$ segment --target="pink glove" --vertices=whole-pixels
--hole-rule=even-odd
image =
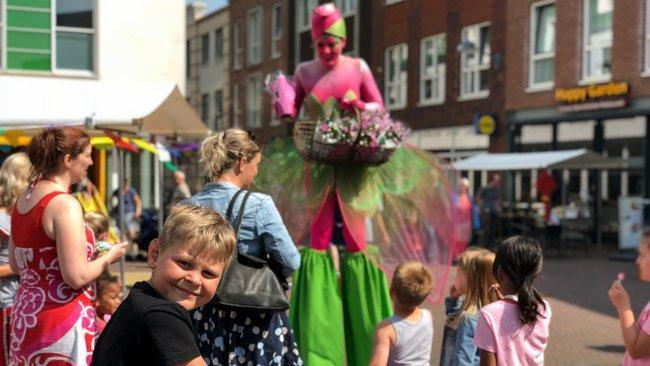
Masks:
[[[341,108],[344,110],[351,110],[356,109],[360,111],[365,111],[366,107],[365,103],[359,99],[350,99],[344,98],[341,102]]]
[[[271,95],[275,110],[278,117],[287,117],[285,116],[295,117],[295,88],[291,81],[283,74],[279,74],[273,81],[267,79],[267,88]]]

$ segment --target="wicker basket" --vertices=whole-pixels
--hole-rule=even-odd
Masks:
[[[345,142],[330,144],[314,141],[315,131],[318,121],[299,121],[295,123],[293,137],[295,146],[301,155],[308,161],[334,165],[341,164],[380,165],[388,161],[394,149],[362,147]]]

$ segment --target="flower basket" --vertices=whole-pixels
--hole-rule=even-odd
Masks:
[[[353,146],[349,142],[325,143],[314,140],[315,129],[318,123],[317,121],[300,121],[295,124],[293,137],[295,146],[301,155],[308,161],[317,162],[327,164],[341,164],[351,162],[351,158]]]
[[[391,148],[375,147],[368,147],[356,146],[354,153],[353,162],[357,164],[370,165],[381,165],[388,161],[395,150]]]

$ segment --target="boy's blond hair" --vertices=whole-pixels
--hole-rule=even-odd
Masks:
[[[414,261],[408,261],[399,265],[395,270],[391,284],[390,290],[396,300],[400,305],[410,309],[416,308],[424,301],[432,289],[433,283],[433,275],[422,263]]]
[[[96,238],[98,238],[109,231],[109,222],[107,218],[103,214],[95,212],[89,212],[84,215],[84,218],[88,226],[93,232]]]
[[[189,253],[194,257],[199,257],[212,262],[229,262],[235,252],[236,238],[233,230],[228,222],[216,211],[196,205],[186,204],[178,204],[171,209],[170,214],[165,221],[164,225],[159,237],[159,249],[161,253],[173,245],[181,244],[189,248]]]

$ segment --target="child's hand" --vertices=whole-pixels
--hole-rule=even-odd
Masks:
[[[608,293],[610,299],[613,304],[617,309],[619,311],[630,309],[631,305],[630,304],[630,300],[629,295],[623,286],[621,282],[617,280],[613,284]]]

